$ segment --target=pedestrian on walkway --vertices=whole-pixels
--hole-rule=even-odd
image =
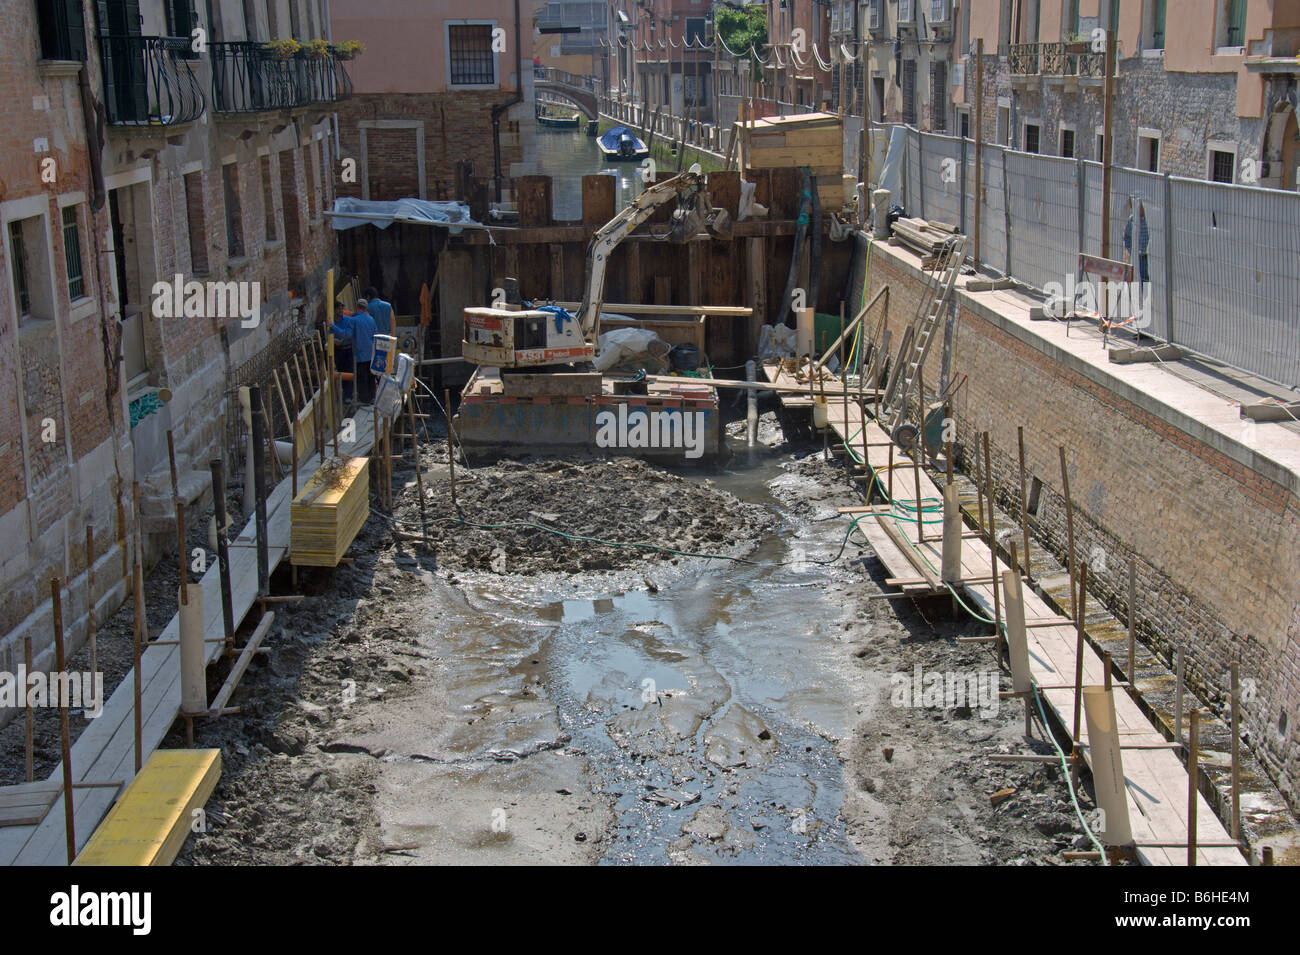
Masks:
[[[353,352],[355,380],[358,400],[361,405],[371,405],[374,399],[375,384],[370,365],[374,351],[375,322],[367,309],[367,301],[362,299],[357,301],[356,312],[349,316],[344,316],[329,329],[336,339],[349,342]]]
[[[1123,239],[1126,261],[1133,262],[1133,245],[1134,217],[1138,219],[1137,257],[1139,280],[1144,287],[1150,281],[1148,250],[1150,239],[1143,203],[1139,200],[1136,204],[1131,204],[1129,216],[1124,229]]]

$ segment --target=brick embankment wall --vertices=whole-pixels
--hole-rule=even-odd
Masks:
[[[1250,448],[1065,352],[987,305],[994,296],[957,293],[959,315],[950,355],[951,374],[970,376],[952,404],[966,465],[972,465],[979,432],[989,431],[995,493],[999,507],[1019,518],[1020,498],[1017,427],[1025,428],[1027,482],[1041,481],[1040,501],[1031,523],[1037,541],[1065,561],[1067,533],[1058,447],[1066,446],[1078,560],[1089,562],[1089,593],[1122,619],[1127,617],[1128,561],[1136,554],[1138,636],[1167,660],[1177,645],[1185,649],[1188,683],[1204,701],[1217,706],[1227,697],[1229,664],[1238,661],[1243,687],[1243,735],[1295,810],[1300,804],[1300,748],[1295,745],[1300,706],[1300,477]],[[879,244],[873,248],[867,295],[889,283],[888,324],[896,344],[916,310],[921,289],[918,271],[894,250]],[[944,347],[938,337],[923,369],[929,391],[940,381]]]

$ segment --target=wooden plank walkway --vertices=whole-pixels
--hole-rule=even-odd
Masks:
[[[134,776],[133,670],[129,670],[104,706],[102,715],[90,723],[70,750],[74,782],[129,782]],[[142,756],[146,763],[168,733],[180,710],[179,645],[147,645],[141,655]],[[67,863],[65,816],[60,796],[37,826],[0,826],[0,865],[63,865]],[[238,626],[256,602],[257,588],[255,521],[251,518],[238,537],[229,543],[233,616]],[[267,497],[269,568],[273,571],[286,556],[290,537],[290,500],[293,482],[285,477]],[[209,664],[225,649],[218,566],[215,559],[198,584],[203,594],[205,653]],[[112,805],[118,790],[108,787],[74,789],[76,846],[79,852]],[[356,431],[353,442],[339,442],[340,453],[365,456],[373,445],[373,416],[365,412],[354,417]],[[299,487],[303,486],[320,465],[319,453],[299,465]],[[179,616],[174,616],[158,639],[162,641],[179,641]],[[62,763],[54,767],[49,779],[57,783],[62,779]]]
[[[1179,756],[1124,689],[1117,687],[1114,696],[1117,722],[1124,746],[1147,745],[1162,748],[1122,750],[1131,828],[1136,842],[1186,844],[1189,775]],[[941,535],[939,522],[924,524],[924,535],[920,534],[912,511],[904,511],[911,519],[871,513],[858,523],[893,580],[925,581],[911,586],[919,594],[943,592],[938,583],[943,556],[940,542],[920,539]],[[1027,628],[1031,675],[1039,686],[1067,688],[1042,690],[1039,695],[1066,728],[1073,726],[1076,638],[1074,624]],[[861,456],[862,414],[852,399],[846,409],[842,401],[828,401],[828,424],[841,441],[850,435],[855,453]],[[973,581],[987,581],[992,575],[992,554],[987,543],[979,537],[962,540],[962,578]],[[1205,798],[1197,793],[1197,843],[1227,843],[1231,838]],[[917,473],[909,466],[895,470],[892,494],[903,508],[917,506]],[[1138,847],[1139,860],[1149,865],[1186,865],[1186,848]],[[1231,847],[1198,848],[1198,865],[1236,866],[1248,864],[1240,851]],[[865,425],[870,462],[882,468],[888,454],[886,432],[869,417]],[[994,617],[993,583],[973,583],[963,588],[963,596],[986,617]],[[1024,610],[1028,622],[1061,617],[1032,590],[1024,588]],[[1100,655],[1085,643],[1083,686],[1104,684],[1104,665]],[[938,508],[942,493],[923,469],[919,470],[920,499]],[[1086,720],[1081,721],[1082,743],[1087,744]],[[911,460],[896,449],[894,462]],[[775,368],[764,366],[770,381]],[[999,559],[999,574],[1007,566]]]

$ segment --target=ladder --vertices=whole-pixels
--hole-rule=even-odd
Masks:
[[[905,334],[898,358],[891,372],[881,404],[881,413],[886,432],[892,435],[905,418],[909,394],[925,361],[935,333],[950,302],[957,278],[965,261],[968,237],[956,234],[937,252],[932,280],[927,283],[916,312]]]

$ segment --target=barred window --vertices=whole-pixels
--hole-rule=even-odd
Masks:
[[[70,300],[74,301],[85,296],[85,292],[78,215],[76,206],[67,206],[62,209],[62,229]]]
[[[448,25],[448,47],[450,70],[450,84],[454,86],[475,85],[492,85],[496,84],[495,56],[492,49],[492,26],[487,24]]]

